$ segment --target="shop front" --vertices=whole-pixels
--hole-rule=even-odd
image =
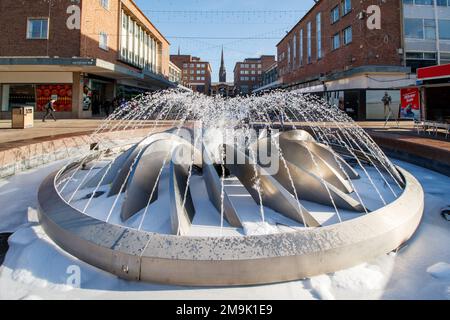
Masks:
[[[73,93],[73,81],[72,73],[61,73],[57,74],[41,73],[41,79],[36,78],[37,74],[25,72],[23,73],[0,73],[1,109],[0,117],[3,119],[10,119],[12,108],[28,106],[33,108],[37,118],[45,111],[45,106],[52,98],[56,98],[55,110],[65,117],[72,117],[73,109],[72,97]]]
[[[447,123],[450,123],[450,64],[440,65],[431,67],[421,68],[417,70],[418,86],[422,95],[424,119],[428,120]]]

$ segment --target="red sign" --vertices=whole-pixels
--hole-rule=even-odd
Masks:
[[[428,67],[420,68],[417,71],[417,78],[420,80],[445,78],[450,77],[450,64],[446,64],[442,65]]]
[[[420,119],[420,93],[418,88],[405,88],[401,90],[401,99],[400,118],[415,119]]]

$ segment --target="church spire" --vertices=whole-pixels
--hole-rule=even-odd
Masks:
[[[219,72],[219,82],[226,82],[226,72],[224,60],[224,56],[223,45],[222,47],[221,60],[221,64]]]

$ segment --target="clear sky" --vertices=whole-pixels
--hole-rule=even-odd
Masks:
[[[313,0],[211,0],[134,0],[137,4],[168,40],[171,44],[171,53],[176,54],[179,46],[182,54],[189,54],[200,57],[211,63],[213,71],[212,81],[218,81],[218,71],[220,64],[220,54],[222,46],[224,47],[225,60],[227,72],[227,81],[233,81],[233,71],[235,63],[247,57],[256,57],[262,54],[276,54],[276,45],[281,39],[300,19],[314,4]]]

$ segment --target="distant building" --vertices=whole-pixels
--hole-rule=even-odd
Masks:
[[[384,1],[334,0],[319,0],[286,35],[277,45],[279,74],[284,88],[305,93],[313,93],[323,97],[332,104],[337,106],[355,120],[381,120],[386,116],[382,99],[386,91],[392,99],[391,107],[395,118],[399,114],[400,88],[414,86],[416,82],[415,69],[421,67],[450,62],[450,2],[446,0],[406,0]],[[375,16],[373,12],[368,12],[369,5],[376,5],[380,10],[381,29],[370,23]]]
[[[271,66],[275,63],[275,56],[269,55],[264,55],[258,58],[248,58],[241,62],[237,62],[234,69],[234,81],[236,92],[243,95],[250,94],[257,88],[259,87],[262,79],[262,74]]]
[[[226,74],[226,70],[224,60],[224,54],[223,49],[222,47],[221,60],[221,64],[219,70],[219,82],[215,82],[211,84],[210,95],[214,96],[216,95],[220,95],[224,97],[234,97],[235,95],[235,90],[234,83],[230,82],[226,82],[227,77]]]
[[[256,93],[261,92],[265,92],[279,88],[283,85],[279,78],[278,71],[278,66],[277,62],[275,62],[265,71],[263,72],[261,81],[259,87],[252,92]]]
[[[169,43],[132,0],[86,1],[61,0],[55,1],[42,0],[24,1],[19,5],[15,0],[1,0],[0,29],[3,30],[0,48],[0,117],[6,118],[10,117],[11,108],[18,106],[34,106],[38,118],[51,97],[57,97],[56,107],[59,118],[86,118],[105,115],[105,105],[109,105],[116,96],[130,98],[143,92],[164,89],[175,86],[169,79]],[[77,13],[78,11],[81,25],[77,26]]]
[[[187,87],[192,89],[193,91],[203,93],[208,95],[210,93],[211,81],[211,75],[212,71],[210,63],[206,61],[202,61],[199,57],[195,57],[190,55],[184,55],[178,54],[176,55],[171,55],[170,59],[177,67],[181,69],[182,77],[182,81]]]
[[[181,69],[177,66],[171,61],[169,63],[169,79],[170,81],[178,84],[182,84],[182,78]]]

